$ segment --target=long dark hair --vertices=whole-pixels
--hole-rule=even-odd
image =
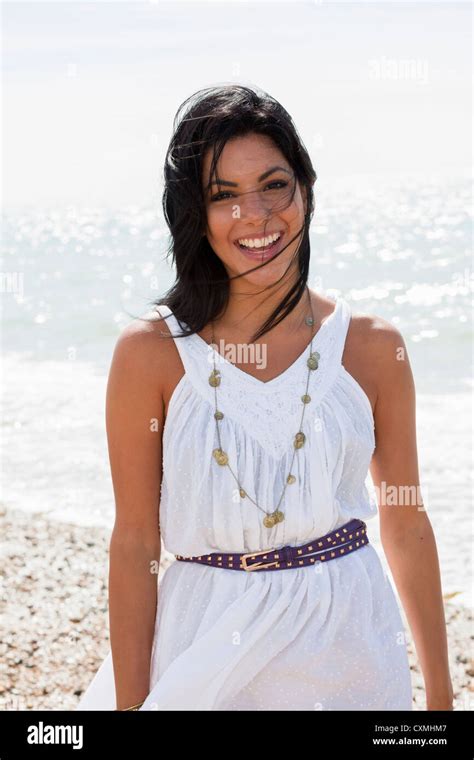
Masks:
[[[309,227],[314,210],[313,185],[317,177],[306,149],[288,112],[266,92],[237,84],[227,84],[199,90],[182,103],[174,118],[173,133],[165,158],[164,174],[163,211],[171,236],[166,258],[171,256],[176,272],[176,281],[163,297],[153,302],[153,306],[167,305],[177,319],[183,332],[173,337],[183,337],[200,331],[211,321],[221,315],[227,306],[230,288],[228,274],[223,264],[210,245],[205,234],[207,217],[202,182],[203,156],[210,147],[214,150],[209,177],[215,176],[217,162],[227,141],[232,138],[254,133],[270,137],[289,163],[306,199],[304,223],[299,233],[300,242],[295,255],[298,259],[298,278],[270,316],[253,337],[253,342],[284,319],[298,304],[307,284],[310,254]],[[293,195],[296,187],[296,180],[293,186]]]

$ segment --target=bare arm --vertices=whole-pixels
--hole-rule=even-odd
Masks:
[[[109,610],[111,645],[114,672],[117,708],[121,710],[143,701],[149,693],[149,677],[155,618],[157,607],[157,573],[161,552],[161,542],[159,524],[159,503],[160,497],[162,428],[164,419],[163,402],[158,383],[159,374],[157,340],[153,327],[143,322],[134,322],[121,333],[116,345],[108,379],[106,403],[106,421],[109,455],[115,498],[115,522],[110,544],[109,585]]]
[[[446,629],[437,547],[432,527],[421,496],[419,479],[416,434],[416,408],[415,387],[406,347],[402,336],[394,326],[384,320],[376,320],[370,343],[374,372],[377,379],[377,396],[375,410],[376,447],[370,468],[373,481],[379,495],[381,540],[412,634],[424,678],[428,710],[452,709],[453,692],[449,669]]]

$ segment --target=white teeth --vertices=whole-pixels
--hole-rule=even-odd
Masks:
[[[238,242],[242,245],[251,249],[265,247],[269,245],[279,239],[281,233],[275,233],[272,235],[264,238],[258,239],[239,239]]]

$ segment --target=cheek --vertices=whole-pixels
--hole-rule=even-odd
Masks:
[[[300,191],[297,190],[290,206],[286,209],[285,213],[293,219],[298,218],[304,215],[304,208],[303,199]]]
[[[300,227],[303,222],[304,218],[304,209],[301,197],[295,198],[292,203],[281,215],[285,221],[289,228],[293,228]]]
[[[216,240],[222,241],[228,238],[232,227],[233,221],[230,215],[210,209],[207,213],[207,226],[210,237]]]

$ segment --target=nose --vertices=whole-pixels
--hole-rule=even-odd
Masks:
[[[238,199],[238,204],[240,208],[240,218],[249,221],[253,221],[258,224],[263,219],[268,218],[271,214],[271,209],[269,204],[267,203],[263,193],[259,191],[250,191],[252,192],[241,193]]]

